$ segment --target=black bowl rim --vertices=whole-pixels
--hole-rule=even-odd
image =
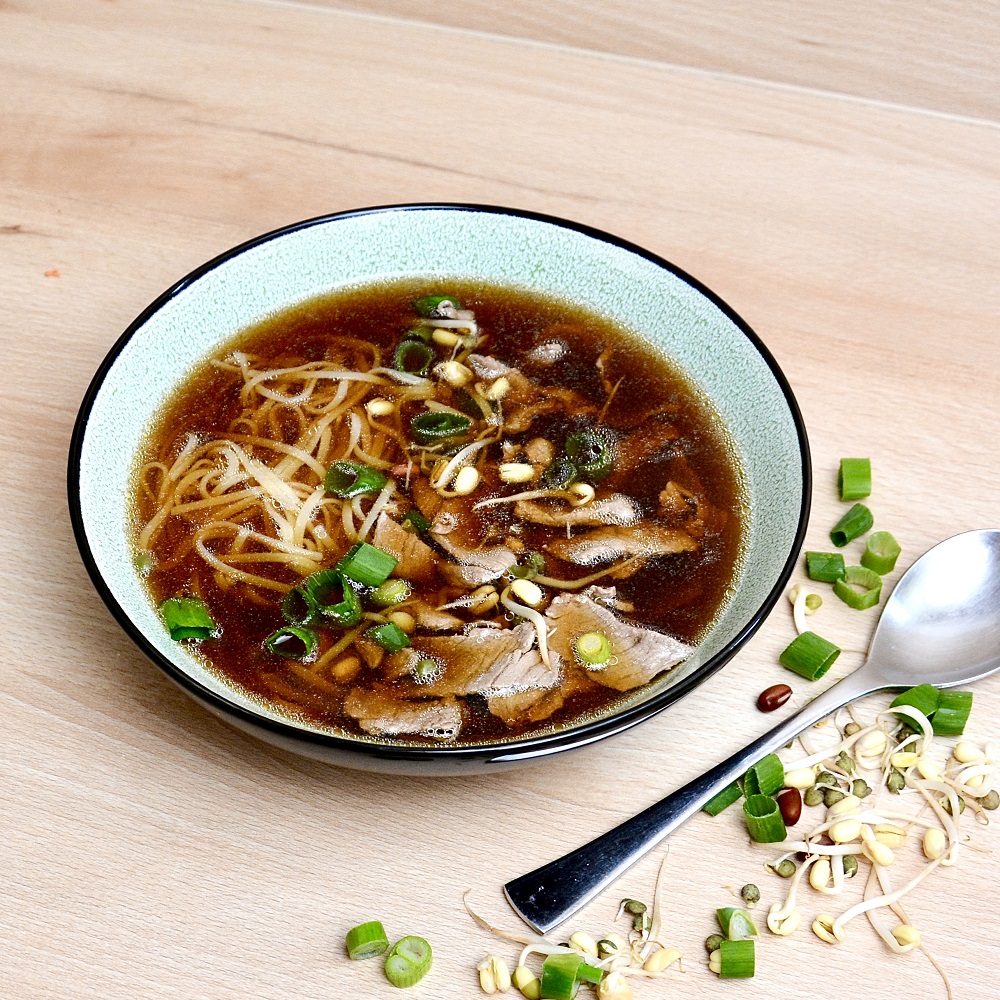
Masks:
[[[139,314],[116,341],[97,370],[81,402],[70,441],[67,483],[70,519],[81,557],[97,592],[124,631],[150,660],[197,700],[246,728],[261,729],[283,742],[304,744],[303,751],[315,756],[336,755],[347,765],[354,754],[386,761],[425,762],[431,770],[435,764],[514,763],[585,745],[625,730],[653,716],[686,695],[722,667],[759,628],[782,593],[794,567],[805,536],[812,493],[811,458],[804,420],[786,377],[758,335],[723,299],[682,269],[636,244],[591,226],[540,213],[492,205],[441,202],[380,205],[323,215],[284,226],[247,240],[197,267],[162,293]],[[218,695],[158,652],[115,599],[96,564],[84,527],[79,483],[82,448],[94,402],[109,371],[128,342],[151,317],[186,288],[222,264],[261,244],[311,227],[368,215],[418,211],[453,211],[517,217],[573,231],[634,254],[675,275],[709,300],[744,334],[767,365],[780,388],[796,429],[801,459],[802,495],[795,537],[784,566],[770,592],[741,630],[719,651],[688,676],[655,697],[614,714],[553,733],[524,737],[510,742],[450,747],[381,744],[306,729],[259,714]]]

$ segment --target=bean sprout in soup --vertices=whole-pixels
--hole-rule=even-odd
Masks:
[[[159,414],[136,465],[134,538],[138,562],[167,628],[228,685],[290,717],[341,734],[412,744],[468,744],[522,736],[602,713],[687,658],[725,605],[740,558],[744,505],[742,474],[717,415],[674,365],[634,335],[589,310],[519,289],[437,280],[380,284],[307,302],[249,329],[194,371]]]

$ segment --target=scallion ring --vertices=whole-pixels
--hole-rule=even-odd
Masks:
[[[579,989],[578,971],[583,961],[582,957],[574,952],[550,954],[543,963],[540,990],[540,996],[550,1000],[573,1000]]]
[[[428,295],[413,301],[413,307],[420,316],[430,318],[441,314],[442,307],[452,306],[454,310],[461,310],[460,302],[455,297],[448,295]]]
[[[266,649],[271,653],[287,659],[295,659],[300,660],[308,657],[314,653],[318,643],[318,637],[316,632],[309,628],[297,626],[286,626],[269,635],[264,643]]]
[[[171,639],[177,641],[187,639],[207,639],[214,635],[218,627],[205,602],[196,598],[179,597],[166,599],[160,606],[160,612],[169,631]]]
[[[327,471],[324,481],[324,488],[331,494],[341,499],[346,499],[369,494],[377,493],[383,489],[388,481],[386,476],[378,470],[359,463],[341,460],[333,463]]]
[[[586,666],[604,666],[611,657],[611,647],[607,637],[603,632],[596,631],[582,634],[575,640],[574,649],[577,658]]]
[[[299,585],[288,592],[282,602],[282,613],[286,621],[293,625],[304,626],[315,624],[319,619],[319,611],[315,602],[304,586]]]
[[[430,969],[432,962],[432,948],[425,939],[415,936],[407,936],[396,942],[386,957],[384,969],[386,977],[393,986],[400,988],[407,988],[414,985],[422,979]]]
[[[397,347],[392,364],[396,370],[414,375],[425,376],[436,359],[436,353],[429,345],[422,340],[416,339],[404,339]]]
[[[840,648],[812,631],[806,631],[799,634],[779,655],[779,662],[788,669],[810,680],[818,680],[825,674],[841,652]]]
[[[932,684],[924,683],[909,689],[896,696],[890,705],[890,709],[905,706],[915,708],[928,718],[932,717],[938,707],[940,699],[940,692]]]
[[[752,938],[743,940],[727,940],[722,942],[719,949],[719,966],[718,973],[721,978],[752,978],[755,974],[755,943]]]
[[[377,587],[385,581],[399,562],[393,555],[366,542],[357,542],[340,561],[336,568],[348,578],[367,587]]]
[[[873,515],[869,508],[862,504],[856,503],[847,511],[830,532],[830,538],[834,545],[839,548],[846,546],[849,542],[870,530],[874,522]]]
[[[860,558],[861,565],[882,576],[893,571],[902,548],[890,532],[882,530],[871,533],[866,542],[866,547]]]
[[[870,458],[845,458],[840,461],[838,477],[838,484],[841,500],[847,501],[861,499],[870,496],[872,487]]]
[[[411,593],[411,585],[404,579],[388,579],[381,584],[368,596],[371,603],[378,607],[386,608],[395,606],[407,600]]]
[[[343,628],[350,628],[361,622],[362,610],[360,595],[344,573],[336,568],[315,572],[303,582],[302,588],[316,610],[317,620],[321,617]]]
[[[565,444],[566,456],[575,466],[582,477],[596,483],[606,478],[612,470],[613,458],[611,445],[601,434],[593,430],[588,430],[568,435]]]
[[[738,782],[734,782],[727,786],[709,800],[703,807],[703,811],[712,816],[716,816],[741,798],[743,793]]]
[[[951,736],[962,736],[971,711],[973,700],[973,693],[969,691],[960,691],[946,690],[941,692],[937,708],[931,720],[933,731],[936,735]]]
[[[346,938],[346,949],[351,960],[363,960],[383,954],[388,947],[388,940],[383,926],[380,921],[369,921],[349,929]]]
[[[744,789],[747,795],[772,795],[784,786],[784,767],[779,757],[773,753],[767,755],[749,768],[744,777]]]
[[[410,423],[410,434],[417,443],[428,445],[465,435],[469,430],[472,424],[472,419],[461,415],[444,411],[429,411],[417,415]]]
[[[758,930],[748,910],[740,907],[725,907],[717,910],[717,918],[723,933],[729,940],[741,940],[757,936]]]
[[[882,578],[873,570],[860,566],[848,566],[843,577],[833,583],[833,592],[850,607],[856,610],[864,610],[874,606],[879,602],[882,586]]]
[[[832,583],[843,577],[846,569],[843,555],[839,553],[828,553],[813,551],[806,551],[806,568],[808,577],[815,581]]]
[[[409,638],[398,625],[392,622],[387,622],[367,630],[364,634],[392,654],[410,646]]]
[[[758,843],[775,843],[783,841],[786,836],[786,830],[779,805],[775,799],[767,795],[749,795],[743,803],[743,809],[749,834],[752,840]]]
[[[576,479],[578,475],[578,470],[576,466],[569,458],[562,456],[557,456],[544,471],[541,478],[541,483],[545,488],[562,490],[568,488]]]

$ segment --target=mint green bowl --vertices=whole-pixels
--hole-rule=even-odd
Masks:
[[[165,292],[140,315],[110,351],[85,396],[73,435],[69,465],[70,511],[81,554],[98,592],[130,637],[170,677],[219,718],[272,743],[344,766],[432,774],[465,773],[530,761],[620,732],[664,709],[722,666],[756,630],[779,597],[801,547],[810,501],[809,453],[803,422],[788,383],[764,345],[735,312],[696,280],[649,252],[600,231],[558,219],[496,207],[468,205],[403,205],[361,210],[314,219],[261,236],[210,261]],[[457,277],[520,286],[580,303],[621,323],[670,356],[714,407],[727,431],[744,473],[747,509],[743,555],[731,596],[695,654],[673,672],[633,694],[608,713],[505,742],[452,746],[396,745],[350,735],[294,719],[238,689],[170,639],[133,565],[127,526],[133,463],[147,428],[168,396],[200,360],[245,328],[289,306],[345,286],[416,276]]]

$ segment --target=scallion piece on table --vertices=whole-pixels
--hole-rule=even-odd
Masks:
[[[848,566],[843,577],[833,583],[833,592],[852,609],[863,610],[874,606],[879,602],[882,586],[882,578],[874,571],[861,566]]]
[[[217,625],[204,601],[196,598],[179,597],[166,599],[160,606],[160,611],[172,640],[195,639],[206,639],[212,637],[217,629]]]
[[[840,461],[838,480],[838,485],[841,500],[845,501],[862,499],[870,495],[872,486],[871,477],[871,464],[869,458],[845,458]]]
[[[316,572],[306,579],[302,585],[317,612],[317,621],[319,616],[343,628],[350,628],[361,622],[362,610],[360,595],[342,570],[335,568]]]
[[[933,731],[936,735],[949,736],[962,736],[971,711],[973,700],[973,692],[946,690],[940,693],[938,705],[931,720]]]
[[[588,430],[575,433],[568,436],[565,443],[566,456],[576,467],[580,475],[592,482],[599,482],[609,476],[613,466],[613,457],[610,443],[598,431]]]
[[[544,1000],[571,1000],[576,996],[580,983],[578,972],[583,960],[577,953],[559,953],[547,956],[543,964],[540,988],[540,997]]]
[[[392,607],[401,603],[408,599],[411,593],[411,585],[404,579],[387,579],[374,590],[369,596],[369,600],[378,607]]]
[[[840,648],[812,631],[805,631],[796,637],[782,652],[779,657],[779,662],[788,669],[810,680],[818,680],[825,674],[841,652]]]
[[[812,551],[806,551],[806,567],[809,578],[815,581],[832,583],[843,577],[846,569],[843,555],[839,553],[828,553]]]
[[[304,627],[291,625],[279,629],[266,638],[264,643],[265,647],[270,653],[289,659],[303,659],[311,655],[315,650],[318,643],[318,636],[314,630]]]
[[[541,484],[548,489],[567,489],[576,479],[578,475],[578,470],[575,464],[565,456],[557,456],[542,473]]]
[[[702,807],[704,812],[712,816],[716,816],[738,800],[743,794],[742,790],[736,781],[727,786],[714,796]]]
[[[744,777],[744,789],[747,796],[754,795],[772,795],[784,786],[784,767],[779,757],[773,753],[767,755],[749,768]]]
[[[413,534],[419,534],[425,532],[430,528],[431,523],[419,510],[413,509],[405,514],[401,520],[400,524],[403,529]]]
[[[882,575],[892,572],[901,553],[901,547],[890,532],[882,530],[872,533],[866,541],[866,547],[860,558],[861,565],[866,568]]]
[[[410,641],[406,633],[393,622],[387,622],[366,630],[365,635],[391,653],[397,652],[409,646]]]
[[[607,636],[602,632],[589,632],[581,635],[575,640],[574,648],[576,655],[585,665],[594,666],[599,666],[607,663],[611,656],[611,648]]]
[[[757,936],[759,932],[750,914],[745,908],[735,907],[725,907],[717,910],[717,919],[724,935],[730,940],[741,940]]]
[[[346,936],[346,946],[349,957],[353,960],[363,960],[383,954],[389,945],[385,930],[380,921],[368,921],[349,930]]]
[[[874,522],[873,515],[869,508],[862,504],[856,503],[847,511],[830,532],[830,538],[834,545],[839,548],[846,546],[849,542],[870,530]]]
[[[599,984],[603,978],[604,974],[604,970],[598,967],[589,964],[585,961],[582,961],[577,970],[577,979],[581,982],[586,982],[595,985]]]
[[[786,828],[777,801],[769,795],[749,795],[743,803],[743,809],[749,834],[752,840],[758,843],[775,843],[783,841],[786,836]]]
[[[751,938],[742,940],[724,940],[719,947],[720,959],[720,965],[719,974],[720,978],[752,978],[755,974],[755,943]]]
[[[319,612],[313,599],[304,586],[299,585],[288,592],[282,602],[282,613],[286,621],[293,625],[304,626],[315,624],[319,617]]]
[[[452,296],[446,295],[428,295],[414,301],[413,304],[414,308],[419,315],[425,317],[430,317],[436,314],[440,309],[443,303],[448,303],[457,310],[461,309],[460,302]]]
[[[465,435],[469,430],[473,421],[468,417],[453,413],[442,411],[429,411],[417,415],[410,423],[410,434],[417,443],[426,445],[433,444],[453,438]]]
[[[890,708],[902,706],[914,707],[929,719],[938,708],[941,693],[933,685],[924,683],[909,689],[899,694],[891,703]]]
[[[380,471],[362,464],[344,460],[334,462],[328,470],[324,480],[324,487],[328,492],[341,499],[346,499],[379,492],[387,484],[387,477]]]
[[[398,560],[389,553],[365,542],[357,542],[346,554],[335,568],[354,581],[368,587],[377,587],[386,580],[398,564]]]
[[[432,948],[425,939],[417,936],[407,936],[396,942],[392,947],[385,960],[385,975],[392,985],[399,988],[407,988],[416,984],[426,975],[432,964]]]
[[[436,359],[436,354],[433,348],[428,344],[419,339],[404,339],[397,347],[392,364],[396,370],[414,375],[425,376]]]

